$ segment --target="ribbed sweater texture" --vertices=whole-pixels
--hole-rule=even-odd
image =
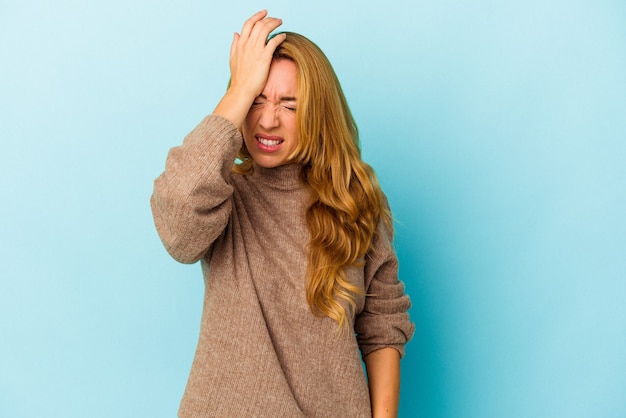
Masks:
[[[182,145],[171,149],[167,158],[165,170],[155,181],[151,204],[156,228],[165,247],[172,257],[183,263],[201,262],[205,284],[204,303],[198,344],[179,412],[180,417],[371,417],[368,388],[360,357],[383,347],[393,347],[404,355],[404,346],[413,334],[414,326],[408,316],[410,301],[397,277],[397,260],[391,242],[391,232],[380,226],[363,266],[348,268],[349,281],[363,287],[367,296],[357,297],[357,309],[349,321],[354,332],[336,333],[336,324],[331,318],[312,315],[305,294],[306,268],[306,249],[310,236],[304,213],[310,200],[310,190],[302,183],[299,165],[290,164],[271,169],[255,166],[251,175],[232,174],[232,165],[242,144],[242,136],[231,121],[210,114],[186,137]]]

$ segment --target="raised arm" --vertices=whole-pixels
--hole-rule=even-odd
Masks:
[[[172,257],[183,263],[192,263],[201,259],[227,225],[231,213],[233,188],[230,181],[231,171],[234,159],[242,143],[241,135],[231,122],[218,116],[207,116],[186,138],[182,145],[171,149],[167,157],[165,171],[155,180],[151,204],[156,229],[165,247]]]
[[[231,81],[227,92],[214,110],[214,114],[219,115],[233,122],[240,131],[245,118],[254,100],[262,91],[266,83],[273,54],[278,45],[284,41],[286,35],[279,34],[266,43],[269,34],[282,24],[282,19],[267,17],[267,11],[263,10],[255,14],[244,23],[241,33],[235,33],[230,52],[230,61]]]
[[[229,88],[211,115],[204,119],[185,139],[183,145],[171,149],[166,162],[166,169],[155,181],[151,204],[157,230],[167,250],[176,260],[186,263],[196,262],[207,252],[214,241],[224,229],[229,221],[232,208],[232,195],[234,191],[230,178],[235,157],[242,144],[241,127],[253,101],[261,92],[266,82],[274,50],[285,39],[285,35],[278,35],[267,42],[268,35],[283,22],[279,19],[267,17],[267,11],[260,11],[246,21],[240,34],[236,33],[231,46],[230,59],[231,81]]]

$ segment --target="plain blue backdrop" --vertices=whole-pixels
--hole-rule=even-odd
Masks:
[[[227,84],[229,43],[246,18],[261,7],[284,19],[284,29],[303,33],[319,44],[333,62],[360,127],[364,157],[375,168],[394,211],[402,278],[414,303],[410,314],[418,327],[402,364],[401,417],[626,417],[626,4],[622,1],[471,0],[466,2],[409,0],[386,2],[293,1],[240,2],[116,0],[90,2],[74,0],[0,0],[0,296],[0,417],[170,417],[176,414],[197,340],[203,288],[199,266],[180,266],[165,253],[154,229],[148,202],[154,178],[162,171],[166,155],[216,104]]]

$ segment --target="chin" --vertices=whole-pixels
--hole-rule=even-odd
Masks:
[[[284,162],[280,162],[264,161],[263,160],[259,161],[255,160],[256,164],[261,167],[268,169],[275,168],[280,166],[284,164]]]
[[[252,158],[256,165],[265,168],[275,168],[282,165],[286,163],[285,159],[278,158],[271,156],[264,155],[258,156],[251,155]]]

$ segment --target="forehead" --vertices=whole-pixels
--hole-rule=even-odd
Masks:
[[[296,97],[298,88],[297,83],[297,68],[295,63],[288,59],[274,59],[271,63],[267,81],[263,90],[263,94],[267,97],[274,96],[274,98],[283,96]]]

